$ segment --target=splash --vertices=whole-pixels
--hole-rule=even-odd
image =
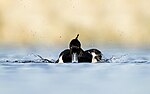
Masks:
[[[102,60],[101,60],[96,63],[145,63],[149,64],[150,62],[149,60],[145,59],[141,58],[143,59],[130,58],[130,55],[126,54],[118,56],[116,56],[112,55],[111,57],[107,58],[103,55],[103,56]],[[33,56],[36,58],[34,58],[30,60],[31,59],[26,59],[12,60],[13,59],[7,60],[0,60],[0,63],[54,63],[57,61],[53,59],[49,59],[42,57],[42,56],[37,54],[33,54]],[[78,63],[78,59],[76,57],[76,53],[75,55],[74,53],[72,62],[69,63]]]

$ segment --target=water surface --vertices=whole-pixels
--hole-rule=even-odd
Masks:
[[[104,55],[103,59],[108,59],[110,62],[104,62],[93,64],[86,63],[82,64],[58,64],[43,62],[40,58],[36,56],[38,54],[45,58],[53,61],[52,59],[56,60],[58,55],[60,51],[56,50],[52,50],[52,48],[46,47],[41,48],[36,47],[22,48],[23,47],[13,48],[1,47],[0,50],[0,94],[57,94],[150,94],[150,55],[149,50],[145,49],[126,49],[122,48],[110,49],[102,49]]]

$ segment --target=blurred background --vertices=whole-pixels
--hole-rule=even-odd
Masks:
[[[68,45],[71,39],[76,37],[77,34],[81,34],[79,38],[83,45],[83,46],[88,47],[99,45],[118,45],[130,47],[148,47],[150,44],[150,10],[149,12],[150,4],[150,0],[0,0],[0,44],[26,45],[41,44],[56,46]]]

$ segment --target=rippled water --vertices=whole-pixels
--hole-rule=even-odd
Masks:
[[[0,94],[34,94],[32,93],[41,94],[61,94],[59,93],[66,94],[150,94],[150,54],[148,49],[133,49],[121,48],[101,49],[103,53],[103,61],[96,64],[91,64],[87,63],[81,64],[60,64],[48,63],[36,55],[41,56],[52,61],[56,60],[60,49],[53,48],[47,47],[8,47],[0,47]]]

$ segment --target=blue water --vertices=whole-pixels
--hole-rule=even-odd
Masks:
[[[118,48],[100,48],[103,53],[103,61],[95,64],[83,63],[85,64],[60,64],[48,63],[42,60],[36,55],[40,55],[44,58],[48,59],[52,61],[56,60],[61,49],[54,48],[48,47],[0,47],[0,94],[57,94],[150,94],[150,52],[148,49]],[[105,62],[106,58],[109,62]]]

